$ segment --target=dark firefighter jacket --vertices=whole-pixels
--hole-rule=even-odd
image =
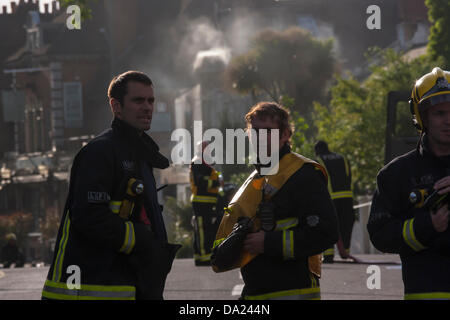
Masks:
[[[43,291],[43,298],[58,299],[162,299],[162,293],[166,276],[170,269],[176,248],[168,243],[160,206],[157,202],[155,182],[151,168],[166,168],[169,164],[168,160],[158,152],[158,145],[145,133],[140,136],[136,130],[121,120],[113,119],[112,128],[99,135],[80,150],[74,160],[71,172],[69,192],[56,242],[55,253]],[[128,219],[123,219],[116,213],[124,196],[126,182],[133,177],[144,181],[144,192]],[[142,212],[146,215],[150,225],[142,223]]]
[[[351,181],[351,172],[349,164],[346,158],[341,155],[336,153],[331,152],[324,154],[320,155],[318,161],[326,168],[329,180],[328,181],[328,188],[332,199],[352,198]]]
[[[201,163],[195,163],[196,157],[195,157],[192,162],[190,166],[190,178],[191,190],[192,194],[191,199],[192,202],[203,203],[208,203],[213,204],[217,203],[219,188],[218,172],[215,169],[203,162]]]
[[[409,200],[409,195],[413,189],[426,189],[431,190],[435,182],[444,177],[450,175],[450,157],[437,157],[432,154],[427,147],[425,135],[417,149],[395,159],[388,164],[377,174],[377,188],[374,194],[367,228],[372,242],[376,248],[383,252],[399,253],[402,261],[402,273],[404,285],[405,299],[440,298],[450,298],[450,227],[442,233],[436,232],[432,224],[430,214],[422,208],[416,208]]]
[[[243,267],[241,271],[245,285],[242,293],[243,299],[311,299],[320,298],[320,290],[318,279],[310,271],[307,258],[319,254],[334,244],[338,238],[337,219],[334,207],[327,190],[327,183],[323,173],[310,163],[304,163],[282,186],[273,196],[270,201],[274,202],[274,211],[277,229],[265,233],[264,248],[264,253],[257,256]],[[280,149],[280,159],[291,151],[287,144]]]

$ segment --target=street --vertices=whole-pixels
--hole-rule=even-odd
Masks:
[[[401,277],[401,268],[399,257],[395,255],[373,254],[371,255],[355,255],[360,259],[371,263],[359,264],[338,262],[333,264],[325,264],[322,269],[321,290],[322,300],[403,300],[403,285]],[[239,270],[233,270],[228,272],[216,274],[208,267],[195,267],[192,259],[177,259],[174,263],[172,270],[167,279],[164,296],[166,300],[238,300],[243,284]],[[18,269],[0,269],[0,300],[39,300],[41,296],[41,290],[49,267],[26,267]],[[373,272],[368,272],[368,268],[373,265],[379,266],[380,278],[379,288],[368,289],[368,280]],[[389,265],[385,262],[395,262]]]

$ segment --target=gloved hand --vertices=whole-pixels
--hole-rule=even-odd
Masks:
[[[248,233],[252,231],[253,226],[253,222],[250,218],[246,217],[240,217],[237,222],[233,227],[231,232],[226,239],[213,249],[211,257],[211,264],[216,267],[220,270],[226,270],[232,268],[239,260],[242,254],[243,243]]]

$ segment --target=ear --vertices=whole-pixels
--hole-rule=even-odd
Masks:
[[[122,108],[121,104],[120,103],[117,99],[113,98],[111,98],[109,102],[110,104],[111,109],[115,117],[120,118],[121,118]]]
[[[288,128],[286,128],[282,131],[284,132],[280,132],[280,147],[284,145],[285,143],[289,141],[290,136],[291,136]]]

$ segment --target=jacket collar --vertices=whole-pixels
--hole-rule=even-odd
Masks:
[[[420,156],[430,158],[438,163],[443,167],[448,168],[450,168],[450,156],[447,156],[437,157],[430,148],[428,143],[428,139],[426,133],[422,135],[418,144],[417,150],[420,155]]]
[[[124,121],[115,117],[112,122],[111,126],[114,133],[124,138],[130,143],[137,153],[138,157],[145,160],[151,167],[162,169],[169,167],[169,160],[165,157],[159,152],[159,147],[153,139],[149,135],[144,132],[140,135],[140,131],[130,125]]]
[[[283,156],[291,152],[291,148],[289,144],[287,143],[280,148],[279,153],[279,160],[281,160]],[[265,164],[256,163],[254,165],[259,174],[261,172],[261,168],[268,167],[272,166],[271,165],[271,163]]]

